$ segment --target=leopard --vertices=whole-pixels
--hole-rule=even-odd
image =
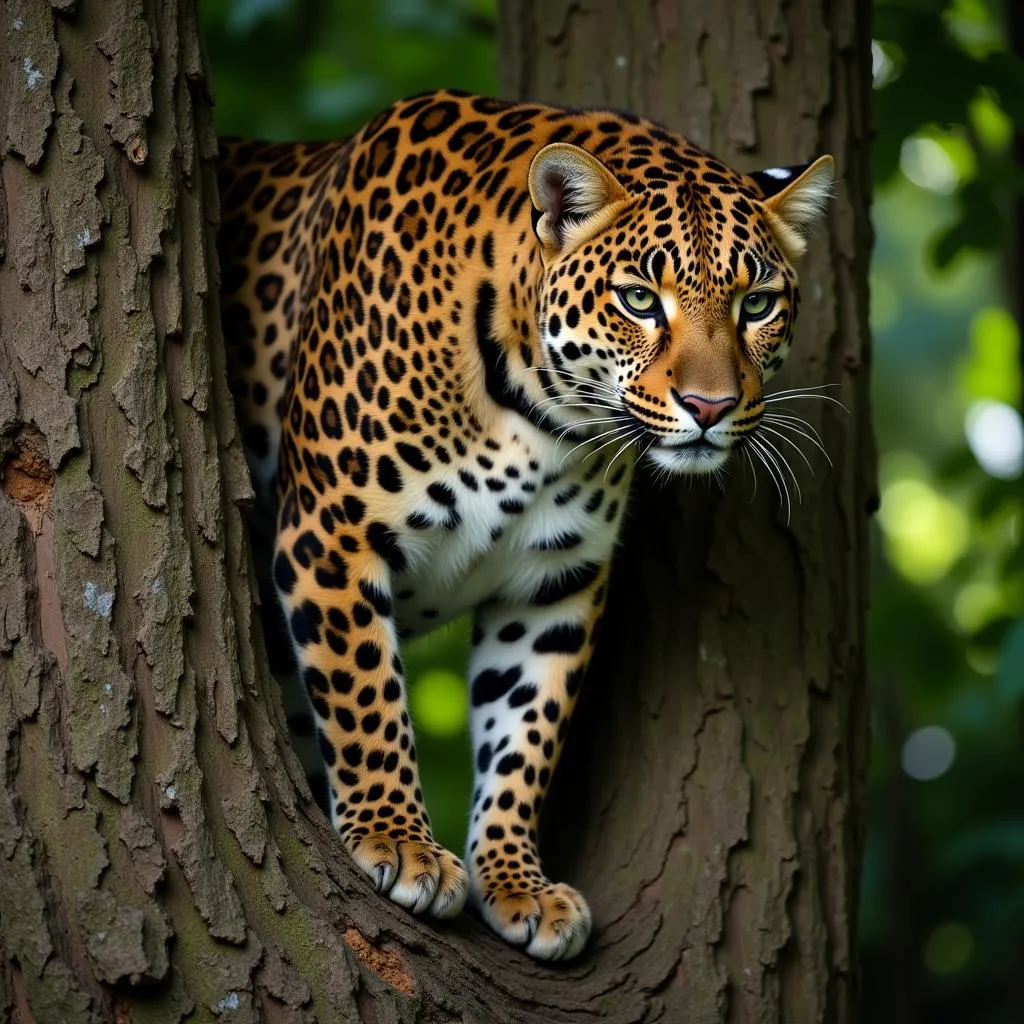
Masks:
[[[756,437],[766,409],[764,388],[790,352],[799,299],[796,265],[827,209],[835,178],[833,157],[742,174],[656,121],[609,109],[579,110],[440,89],[396,102],[344,140],[295,143],[224,139],[219,156],[221,304],[230,385],[253,483],[253,547],[265,551],[265,583],[293,659],[292,708],[305,709],[331,824],[354,862],[380,893],[414,914],[450,919],[470,903],[496,934],[538,960],[566,960],[582,953],[593,927],[585,895],[546,876],[539,853],[538,822],[595,646],[632,484],[639,473],[709,477]],[[464,859],[435,842],[423,797],[402,656],[403,643],[464,615],[473,616],[467,683],[474,777]]]

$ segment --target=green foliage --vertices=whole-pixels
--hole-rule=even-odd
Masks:
[[[942,175],[955,188],[957,216],[933,241],[933,256],[938,267],[946,267],[963,249],[996,250],[1008,243],[1005,206],[1010,194],[1024,186],[1024,174],[1014,161],[1012,147],[1013,126],[1024,123],[1024,63],[1008,50],[997,12],[983,0],[877,0],[875,8],[875,81],[883,87],[879,95],[879,130],[873,151],[876,182],[891,183],[900,167],[912,162],[914,145],[924,139],[945,151],[949,166],[942,170],[939,156],[932,150],[931,173]]]
[[[1024,126],[1024,77],[1019,56],[1009,52],[999,11],[979,0],[877,0],[875,80],[878,135],[874,152],[877,187],[872,317],[876,346],[874,395],[879,438],[882,503],[871,625],[870,661],[876,708],[867,864],[862,913],[863,1020],[997,1023],[1021,1020],[1021,966],[1024,949],[1024,826],[1021,698],[1024,694],[1024,492],[1019,461],[1022,356],[1020,330],[1003,289],[1013,209],[1024,182],[1014,161],[1013,138]],[[914,760],[914,743],[929,735],[949,736],[955,754],[945,770]]]
[[[999,1024],[1024,1018],[1024,759],[1021,740],[1024,687],[1024,490],[1019,466],[1012,463],[1014,412],[1022,403],[1020,329],[1004,292],[1011,215],[1024,181],[1013,155],[1014,136],[1024,125],[1024,72],[1007,45],[1001,11],[986,0],[876,0],[876,246],[872,276],[872,324],[875,336],[874,405],[881,457],[882,506],[878,520],[869,657],[876,707],[862,926],[864,1021]],[[396,97],[443,84],[494,93],[494,3],[469,0],[391,0],[379,4],[335,0],[201,0],[215,82],[218,126],[222,132],[282,138],[343,136]],[[438,838],[458,850],[463,840],[471,772],[464,697],[452,685],[466,673],[466,624],[456,624],[410,646],[406,661],[426,793]]]
[[[214,72],[217,128],[221,133],[271,138],[337,138],[353,133],[376,112],[397,98],[442,85],[494,93],[494,3],[483,0],[388,0],[380,3],[350,0],[201,0],[205,37]]]
[[[469,653],[468,623],[455,622],[406,646],[405,664],[410,686],[409,697],[415,728],[422,783],[435,837],[452,850],[462,851],[466,839],[469,799],[472,781],[472,757],[468,732],[468,698],[464,681]],[[461,693],[452,693],[452,683],[461,683]]]

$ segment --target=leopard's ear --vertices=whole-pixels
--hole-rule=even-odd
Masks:
[[[546,257],[570,251],[601,228],[610,218],[604,214],[614,212],[619,204],[630,198],[628,192],[602,162],[583,149],[566,143],[552,143],[541,149],[532,160],[529,171],[529,189],[534,208],[542,214],[534,227]]]
[[[776,238],[788,258],[795,259],[806,251],[807,241],[816,225],[823,217],[832,194],[835,174],[835,162],[831,156],[825,155],[809,164],[792,167],[772,168],[750,174],[764,195],[763,208]]]

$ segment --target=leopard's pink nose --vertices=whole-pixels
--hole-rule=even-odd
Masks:
[[[718,422],[738,404],[738,398],[731,396],[720,398],[708,398],[694,394],[681,395],[673,390],[673,395],[679,403],[694,419],[701,428],[707,430]]]

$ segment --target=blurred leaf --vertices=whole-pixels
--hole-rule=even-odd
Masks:
[[[1016,501],[1019,491],[1016,481],[1010,481],[986,477],[977,492],[975,503],[976,511],[979,518],[985,520],[998,515],[1011,503]]]
[[[291,0],[231,0],[227,23],[229,30],[237,34],[242,35],[248,32],[261,21],[283,11],[290,6]]]
[[[970,122],[981,143],[987,148],[995,152],[1004,152],[1012,141],[1014,130],[1014,121],[999,105],[991,91],[983,89],[970,104]]]
[[[974,153],[972,161],[962,150],[957,158],[951,149],[963,186],[958,192],[960,213],[956,221],[936,236],[932,254],[938,268],[950,267],[962,250],[992,250],[1003,244],[1005,216],[1002,207],[1007,197],[1024,190],[1024,182],[1009,153],[1009,139],[1024,123],[1024,59],[1008,50],[998,10],[981,0],[877,0],[874,33],[881,51],[895,69],[878,89],[879,130],[873,152],[876,180],[890,182],[900,167],[914,178],[906,143],[923,130],[934,133],[971,126],[961,143]]]
[[[1014,620],[1003,616],[989,622],[980,629],[974,632],[971,637],[971,643],[977,647],[994,648],[999,646],[1005,638],[1008,625]]]
[[[389,102],[430,88],[455,87],[493,94],[496,89],[493,28],[495,0],[391,0],[380,4],[335,0],[203,0],[205,40],[211,60],[216,97],[215,120],[221,133],[266,138],[340,138],[351,134]]]
[[[989,398],[1016,406],[1021,402],[1021,359],[1019,329],[1015,320],[1005,307],[988,305],[978,309],[971,321],[968,359],[958,368],[959,383],[964,396],[972,399]]]
[[[967,548],[970,537],[969,521],[960,507],[925,481],[907,476],[884,483],[878,517],[884,531],[890,560],[909,580],[921,584],[934,583],[942,577]]]
[[[916,688],[925,682],[936,695],[956,685],[957,675],[965,667],[962,643],[925,593],[890,572],[875,589],[870,635],[872,664],[876,670],[892,672],[900,681],[901,686]]]
[[[1019,700],[1024,697],[1024,617],[1006,632],[999,658],[998,675],[998,682],[1001,693],[1008,697]]]
[[[970,869],[981,863],[1002,861],[1013,864],[1024,863],[1024,820],[1010,818],[997,821],[989,821],[982,826],[976,827],[937,847],[935,854],[936,868],[941,875],[948,877]]]
[[[974,952],[974,938],[969,927],[961,922],[946,922],[932,930],[926,939],[922,953],[922,959],[926,968],[934,974],[945,975],[961,970],[966,966]]]
[[[933,467],[933,473],[938,483],[948,485],[959,483],[967,476],[976,476],[978,468],[976,460],[968,447],[964,445],[957,448],[943,456]]]
[[[1017,574],[1024,574],[1024,543],[1018,543],[1007,559],[1004,566],[1004,571],[1007,576],[1011,576]],[[1017,534],[1021,532],[1020,525],[1021,513],[1018,507],[1017,520]]]
[[[414,722],[417,728],[439,737],[450,737],[460,734],[468,727],[468,705],[466,681],[461,674],[442,668],[431,668],[421,674],[413,680],[410,697]]]
[[[948,267],[962,250],[970,248],[982,250],[997,248],[1005,243],[1005,220],[990,189],[982,182],[974,181],[966,184],[959,193],[960,218],[955,224],[938,235],[935,243],[933,255],[936,265],[940,268]]]
[[[373,79],[364,77],[355,77],[345,80],[314,83],[307,88],[303,100],[304,107],[310,118],[316,122],[333,123],[350,119],[363,110],[386,106],[382,96],[383,91],[379,83]]]

